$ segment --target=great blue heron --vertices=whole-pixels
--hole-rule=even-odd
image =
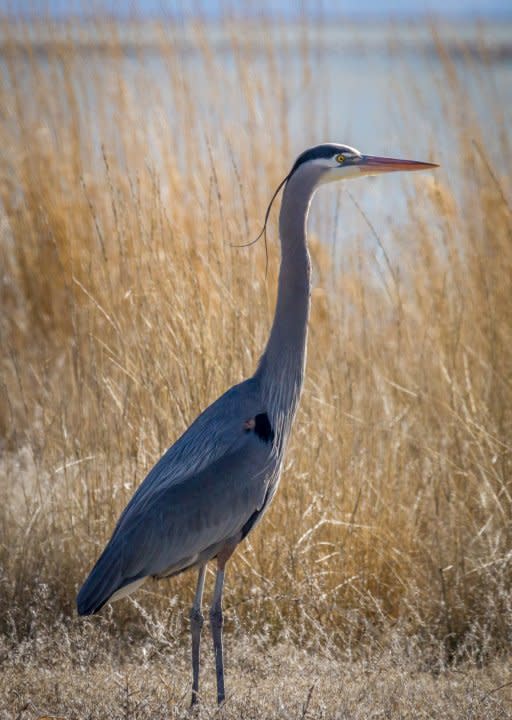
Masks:
[[[364,155],[349,146],[329,143],[315,146],[302,153],[275,192],[266,214],[265,225],[273,201],[281,187],[285,185],[279,220],[281,259],[276,310],[269,339],[253,376],[230,389],[205,410],[153,467],[124,510],[107,545],[78,594],[77,605],[80,616],[96,613],[106,603],[130,594],[149,577],[169,577],[194,567],[199,569],[196,593],[190,615],[192,642],[192,705],[198,700],[200,638],[203,621],[201,609],[207,561],[217,558],[217,571],[210,616],[215,656],[218,704],[225,699],[222,640],[222,600],[225,566],[236,547],[259,522],[276,492],[285,450],[303,386],[310,296],[310,261],[307,244],[307,219],[312,195],[321,184],[378,173],[433,168],[435,164]]]

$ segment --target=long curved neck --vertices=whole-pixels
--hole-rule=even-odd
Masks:
[[[307,330],[310,302],[311,268],[306,236],[306,227],[310,203],[315,190],[317,176],[310,173],[296,172],[285,185],[279,220],[281,251],[281,263],[279,276],[277,301],[274,319],[270,335],[255,376],[259,381],[265,404],[275,428],[285,439],[290,429],[298,404],[303,383],[306,354]]]

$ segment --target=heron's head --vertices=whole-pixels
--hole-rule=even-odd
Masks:
[[[309,193],[314,192],[319,185],[345,179],[390,172],[423,170],[438,167],[438,164],[417,161],[365,155],[351,146],[332,143],[324,143],[310,148],[299,155],[287,176],[283,179],[274,192],[266,211],[263,229],[256,239],[248,244],[253,244],[259,240],[261,236],[266,236],[266,228],[272,205],[282,187],[288,187],[290,181],[305,181]]]
[[[297,172],[307,170],[316,171],[317,184],[329,183],[343,179],[352,178],[389,172],[422,170],[437,167],[437,164],[401,159],[365,155],[350,146],[332,143],[325,143],[310,148],[299,155],[290,172],[288,179]]]

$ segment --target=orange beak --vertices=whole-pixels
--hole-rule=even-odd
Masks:
[[[357,164],[362,173],[372,174],[401,171],[412,171],[436,168],[439,164],[408,160],[364,155],[363,155],[360,163]]]

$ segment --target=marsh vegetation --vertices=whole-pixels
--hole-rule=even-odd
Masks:
[[[167,702],[188,700],[188,678],[182,661],[188,647],[187,616],[195,579],[187,574],[168,582],[151,583],[98,618],[78,621],[73,607],[76,591],[110,534],[118,514],[155,460],[207,404],[231,385],[252,373],[270,327],[278,266],[275,214],[270,227],[268,275],[263,247],[234,248],[257,235],[269,197],[299,149],[324,137],[307,133],[308,122],[318,131],[318,105],[298,95],[300,126],[291,135],[288,120],[290,47],[276,45],[270,32],[258,33],[258,73],[236,22],[227,20],[213,32],[205,21],[188,24],[185,45],[163,22],[152,29],[152,50],[128,43],[121,22],[97,19],[79,43],[80,23],[45,25],[44,43],[24,24],[4,19],[0,32],[0,145],[1,383],[0,624],[7,711],[20,718],[52,703],[53,681],[60,690],[52,710],[75,717],[119,717],[124,684],[138,666],[152,678],[151,700],[141,687],[128,717],[156,717]],[[364,203],[378,185],[327,194],[312,219],[311,248],[315,274],[306,384],[279,492],[266,518],[231,561],[225,595],[227,642],[236,648],[231,672],[259,717],[269,674],[279,678],[267,705],[268,717],[370,717],[362,711],[371,702],[387,716],[429,716],[432,687],[448,687],[441,717],[510,717],[504,673],[512,632],[512,243],[510,113],[492,84],[494,61],[483,38],[477,49],[459,44],[457,57],[433,27],[428,52],[435,55],[440,90],[432,120],[449,128],[450,145],[441,158],[434,129],[416,154],[414,119],[396,152],[442,163],[436,176],[407,176],[377,190],[383,198],[400,194],[400,207]],[[322,28],[298,23],[293,51],[293,81],[308,87],[322,41]],[[379,678],[384,663],[390,689],[361,695],[366,673]],[[415,672],[422,678],[418,691],[385,705]],[[417,93],[420,113],[430,112],[411,75],[407,93]],[[475,83],[485,98],[485,118],[473,106]],[[224,713],[238,717],[242,706],[234,699]],[[343,707],[337,675],[350,687]],[[221,112],[229,95],[239,115]],[[308,694],[316,675],[325,692]],[[255,638],[256,659],[249,659],[249,638]],[[359,144],[346,135],[328,139]]]

